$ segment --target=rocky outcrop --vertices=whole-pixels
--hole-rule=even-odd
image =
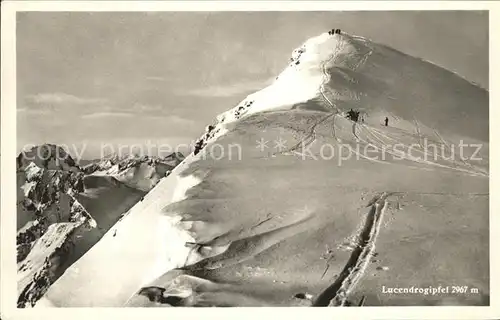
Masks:
[[[76,201],[72,195],[85,191],[83,181],[84,174],[78,170],[78,167],[70,167],[75,170],[67,171],[42,168],[31,162],[30,164],[24,165],[22,171],[18,171],[18,181],[19,185],[18,196],[18,219],[29,221],[18,232],[17,238],[18,254],[17,260],[20,261],[24,259],[35,241],[42,236],[49,225],[53,223],[62,222],[74,222],[81,219],[86,220],[91,220],[92,218],[86,211],[75,205]]]
[[[18,307],[32,306],[63,271],[59,269],[65,260],[65,256],[72,246],[71,235],[82,226],[90,229],[96,227],[96,222],[83,206],[76,200],[75,195],[84,192],[84,174],[69,155],[64,153],[64,149],[51,145],[42,145],[18,156],[18,194],[18,220],[27,221],[18,231],[16,239],[19,282],[18,286],[19,292]]]

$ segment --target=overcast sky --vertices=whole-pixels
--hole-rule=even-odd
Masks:
[[[292,50],[309,38],[334,27],[386,44],[411,55],[431,61],[483,86],[488,89],[488,12],[309,12],[143,13],[17,13],[17,82],[18,150],[28,143],[49,143],[81,144],[87,141],[86,157],[97,157],[100,143],[126,144],[151,142],[172,144],[188,143],[202,134],[205,126],[218,114],[233,107],[247,95],[263,87],[286,66]]]

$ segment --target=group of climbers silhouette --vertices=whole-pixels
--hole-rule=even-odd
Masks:
[[[351,120],[355,122],[358,122],[360,114],[360,111],[354,111],[352,108],[351,110],[347,112],[347,117],[350,121]]]
[[[330,34],[328,35],[339,34],[341,33],[341,29],[333,29],[328,32]]]

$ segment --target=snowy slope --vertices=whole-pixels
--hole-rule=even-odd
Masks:
[[[220,115],[200,139],[198,152],[189,156],[152,190],[88,252],[65,272],[40,301],[39,306],[228,306],[350,305],[364,297],[365,305],[418,305],[451,304],[484,305],[489,300],[488,252],[488,93],[450,72],[366,39],[345,34],[331,35],[326,33],[307,41],[293,52],[290,64],[269,87],[249,96],[234,108]],[[446,285],[461,283],[478,289],[478,293],[465,296],[388,295],[381,292],[381,286],[427,286],[435,283]],[[483,145],[478,155],[482,160],[449,158],[452,146],[460,140]],[[354,123],[343,116],[351,107],[363,111],[365,122]],[[216,143],[226,149],[235,144],[241,145],[241,157],[213,147]],[[430,154],[429,142],[445,150],[436,157]],[[390,118],[390,127],[380,125],[386,116]],[[269,141],[260,150],[256,141]],[[358,151],[369,146],[370,154]]]
[[[25,307],[34,304],[45,292],[48,287],[63,273],[66,268],[79,258],[102,237],[102,236],[124,213],[144,196],[145,192],[130,187],[110,176],[99,176],[87,175],[61,147],[47,143],[22,152],[17,159],[18,166],[17,175],[17,222],[18,228],[17,237],[18,283],[18,306]],[[144,185],[156,183],[151,175],[140,180]]]

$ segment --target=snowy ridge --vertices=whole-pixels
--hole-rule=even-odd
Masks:
[[[234,108],[223,113],[217,117],[218,121],[222,123],[230,123],[241,118],[255,113],[276,110],[283,107],[290,108],[290,106],[313,99],[317,96],[324,79],[323,72],[321,66],[323,62],[327,62],[340,40],[340,35],[328,35],[328,32],[315,37],[311,38],[305,42],[299,47],[293,50],[289,65],[279,74],[274,82],[267,87],[248,96]]]
[[[273,83],[261,90],[249,95],[233,108],[217,116],[214,124],[207,127],[204,135],[199,140],[202,147],[227,133],[227,125],[256,113],[290,109],[297,105],[318,98],[320,94],[334,107],[328,96],[336,100],[359,100],[362,93],[339,88],[330,87],[327,95],[323,87],[331,81],[331,75],[326,71],[334,67],[337,71],[342,73],[343,78],[340,84],[350,77],[346,71],[353,72],[363,66],[373,51],[369,40],[363,37],[346,34],[330,34],[326,32],[318,36],[310,38],[300,46],[293,50],[288,66],[278,75]],[[346,111],[336,109],[340,113]]]
[[[407,62],[400,55],[389,52],[365,39],[344,34],[323,34],[309,40],[293,51],[290,63],[271,85],[247,97],[232,109],[219,115],[198,140],[195,151],[183,160],[168,177],[163,179],[115,225],[47,291],[39,306],[81,307],[86,306],[143,306],[141,300],[137,304],[137,293],[156,280],[170,290],[169,295],[175,298],[173,304],[201,305],[222,304],[232,300],[235,305],[266,305],[266,301],[250,299],[247,294],[218,293],[227,286],[203,278],[203,265],[216,272],[222,266],[230,268],[270,249],[273,245],[308,229],[315,221],[314,213],[327,221],[334,215],[341,220],[327,226],[336,229],[338,234],[349,233],[351,222],[359,213],[359,186],[352,184],[347,191],[341,182],[353,175],[363,182],[362,188],[373,192],[382,186],[372,182],[380,178],[389,179],[393,189],[414,187],[402,184],[390,176],[394,172],[407,174],[413,170],[439,184],[442,173],[446,182],[451,176],[444,169],[478,176],[476,171],[465,171],[456,164],[422,162],[409,158],[404,162],[394,162],[366,159],[351,164],[353,171],[337,169],[329,163],[300,162],[300,170],[296,170],[297,161],[289,154],[279,159],[292,168],[294,176],[286,177],[317,191],[310,191],[305,187],[280,193],[303,207],[282,213],[280,206],[266,216],[258,216],[253,207],[259,207],[262,212],[269,212],[276,202],[269,194],[276,191],[263,184],[272,183],[288,185],[279,175],[281,171],[267,171],[276,181],[260,176],[260,188],[269,192],[252,199],[244,191],[256,192],[218,175],[222,182],[211,187],[227,186],[242,192],[241,198],[250,202],[250,210],[241,209],[241,218],[227,227],[225,214],[240,210],[239,195],[231,190],[223,190],[230,196],[227,203],[233,202],[232,211],[219,205],[218,198],[210,200],[215,209],[201,206],[189,191],[203,183],[210,184],[210,168],[203,167],[202,158],[199,154],[206,145],[231,135],[233,125],[246,125],[245,129],[254,132],[251,124],[245,123],[253,114],[259,121],[296,121],[292,134],[300,137],[296,145],[306,140],[312,144],[317,138],[332,139],[338,142],[371,144],[381,148],[390,140],[414,143],[414,123],[418,123],[417,136],[435,134],[428,132],[433,126],[414,121],[405,114],[401,115],[402,105],[414,103],[421,114],[428,101],[403,90],[399,80],[407,74],[398,69]],[[368,264],[381,224],[367,223],[366,231],[373,235],[353,265],[360,267],[345,271],[339,294],[353,292]],[[363,124],[356,124],[338,115],[350,108],[358,108],[371,117]],[[389,114],[399,127],[388,133],[380,128],[379,118]],[[256,163],[252,162],[240,171],[241,176],[250,180],[259,175]],[[313,186],[303,175],[306,171],[321,182]],[[396,58],[401,65],[387,67],[382,62],[392,61]],[[320,165],[336,174],[328,175],[316,168]],[[223,164],[207,162],[220,171],[224,171]],[[210,217],[222,221],[207,221],[204,209],[210,213]],[[326,209],[315,209],[316,203],[325,202]],[[335,232],[328,231],[323,237],[338,237]],[[317,250],[316,241],[304,254]],[[196,275],[193,266],[201,266],[202,272]],[[331,197],[333,187],[342,197]],[[296,108],[302,113],[282,112]],[[337,228],[337,223],[345,223],[347,228]],[[374,176],[372,180],[363,181],[366,175]],[[300,219],[300,215],[310,215],[311,219]],[[290,214],[287,221],[280,216]],[[261,198],[263,204],[254,202]],[[217,207],[222,213],[218,217]],[[343,203],[344,198],[351,202]]]
[[[184,265],[190,249],[183,245],[187,242],[192,242],[193,238],[183,229],[179,227],[180,217],[161,215],[161,209],[173,200],[182,200],[186,191],[199,181],[195,179],[178,177],[178,172],[185,168],[191,155],[173,170],[172,174],[162,180],[139,202],[134,206],[104,235],[102,239],[69,268],[54,284],[36,306],[40,307],[61,306],[81,306],[96,305],[121,306],[128,300],[137,289],[155,279],[165,272],[165,268],[172,269]],[[110,274],[120,277],[121,272],[126,272],[127,282],[117,281]],[[79,287],[68,294],[65,289],[72,286],[77,282]],[[106,290],[95,292],[95,286],[106,286]]]
[[[25,182],[20,188],[23,192],[23,200],[22,205],[29,210],[34,210],[34,220],[29,221],[17,232],[18,264],[18,282],[19,294],[18,307],[31,307],[43,294],[57,276],[54,273],[58,265],[57,260],[62,253],[70,248],[69,238],[74,231],[81,226],[91,229],[97,226],[96,222],[83,206],[75,198],[75,194],[81,190],[83,176],[80,172],[44,169],[31,162],[24,168]],[[60,204],[67,201],[69,208],[67,214],[61,209]]]
[[[65,273],[49,290],[46,296],[41,301],[40,306],[65,306],[104,305],[121,306],[141,287],[159,277],[168,270],[196,263],[204,258],[184,244],[194,242],[194,238],[185,230],[190,229],[190,223],[182,222],[180,217],[161,215],[162,209],[169,204],[181,201],[190,188],[202,181],[194,176],[179,177],[180,173],[199,157],[195,152],[188,156],[173,170],[169,176],[163,179],[112,228],[104,235],[102,239],[71,267]],[[199,150],[225,135],[228,131],[226,126],[252,114],[276,110],[284,107],[288,109],[294,105],[317,97],[324,81],[323,62],[329,59],[337,46],[339,35],[329,35],[325,33],[307,41],[292,53],[291,62],[274,83],[260,91],[250,95],[235,107],[217,117],[215,124],[207,126],[205,134],[198,140]],[[121,269],[120,265],[131,258],[131,252],[140,252],[142,259],[133,258],[133,262],[127,263],[127,283],[112,283],[108,275]],[[95,291],[95,284],[108,289],[99,293]],[[68,294],[65,288],[79,288]],[[103,256],[108,256],[105,263],[98,260]],[[153,246],[152,243],[163,244]]]

